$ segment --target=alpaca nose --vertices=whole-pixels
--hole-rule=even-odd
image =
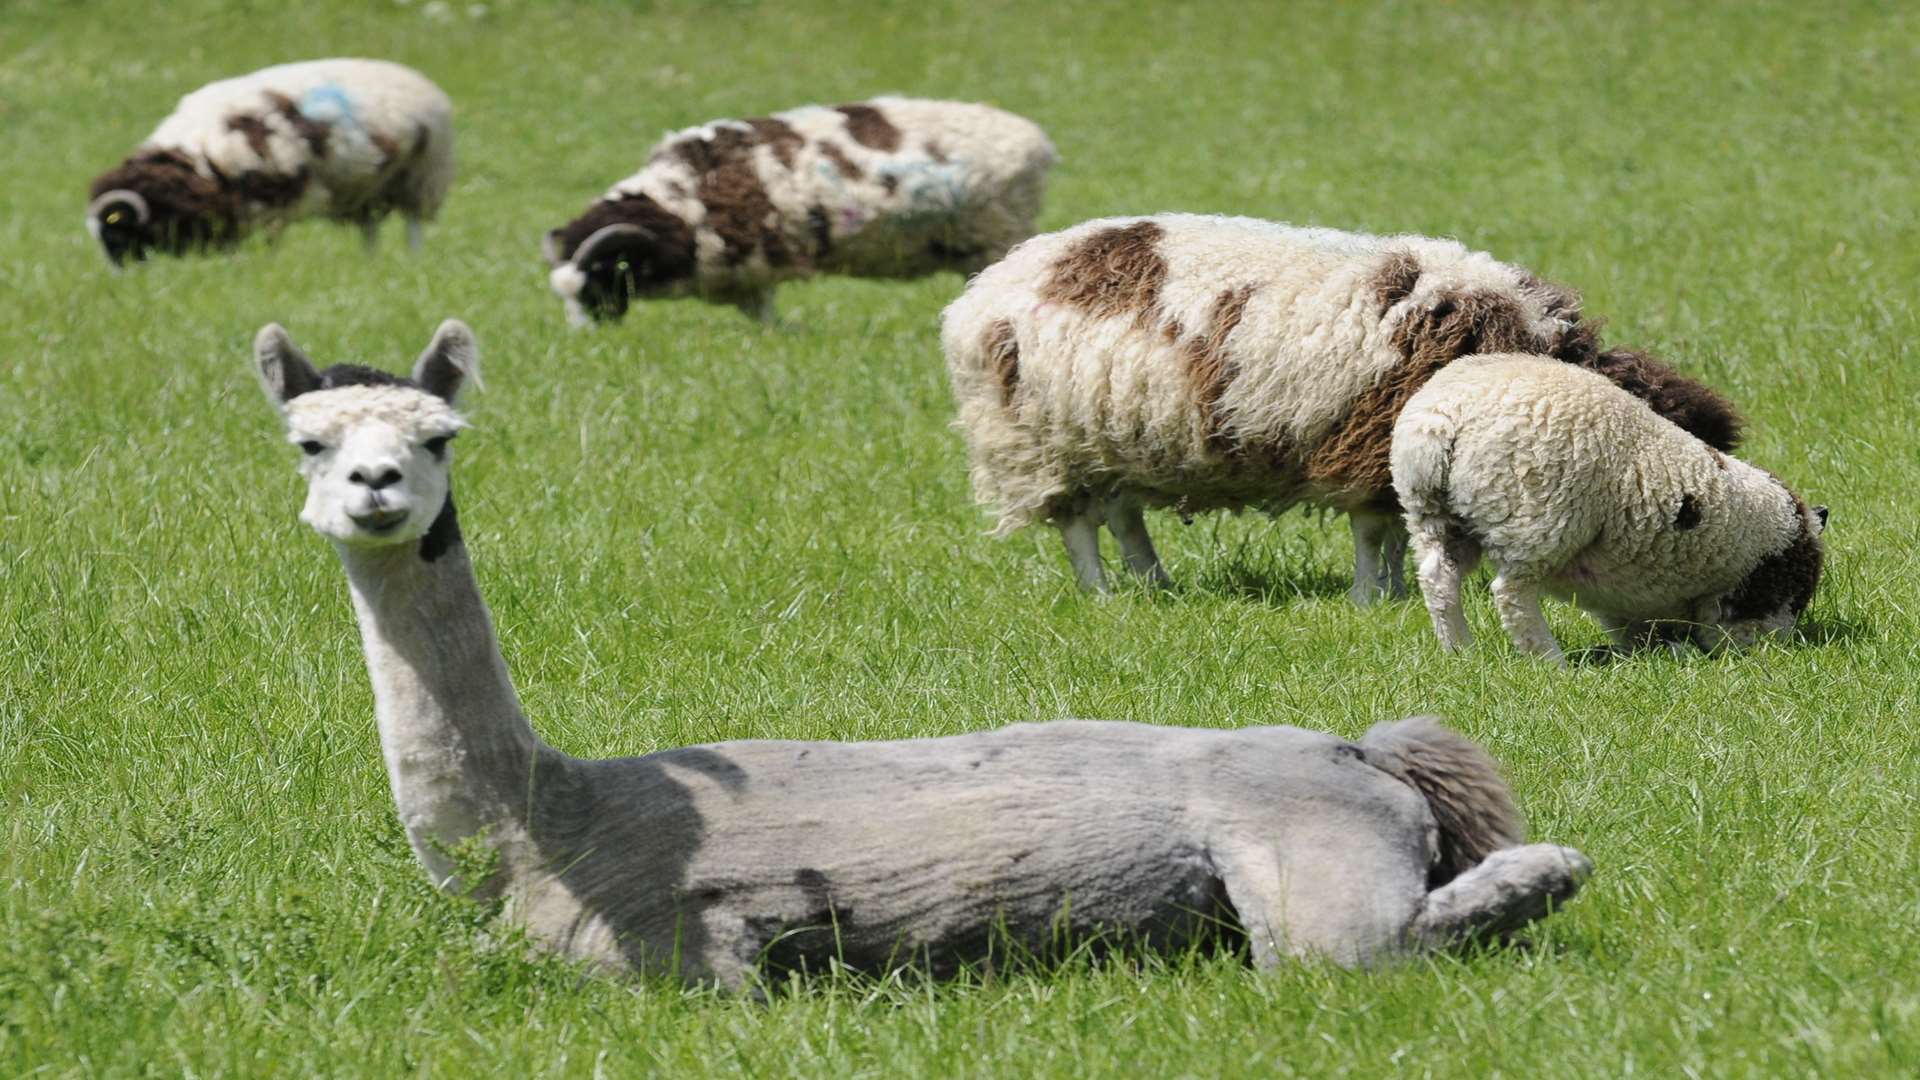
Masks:
[[[354,468],[349,475],[349,480],[375,491],[379,491],[401,480],[402,475],[399,469],[390,465],[383,467]]]

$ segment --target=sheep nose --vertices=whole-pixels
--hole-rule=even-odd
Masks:
[[[367,468],[354,468],[349,475],[349,481],[365,486],[371,490],[378,491],[398,482],[402,477],[400,470],[392,465],[381,469]]]

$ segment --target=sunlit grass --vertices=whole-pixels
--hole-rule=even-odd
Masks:
[[[1608,5],[1550,13],[1491,5],[923,5],[453,4],[274,5],[187,0],[169,6],[12,3],[0,35],[0,251],[0,1074],[733,1073],[837,1076],[934,1074],[1895,1075],[1920,1069],[1920,784],[1913,725],[1920,574],[1914,562],[1919,248],[1910,133],[1920,100],[1915,13],[1890,5]],[[1076,593],[1052,535],[991,541],[969,495],[937,345],[936,316],[961,282],[818,282],[783,288],[775,330],[693,303],[657,304],[600,333],[569,334],[539,266],[537,238],[622,174],[670,126],[891,91],[988,99],[1039,119],[1063,151],[1043,221],[1179,208],[1453,236],[1581,288],[1615,340],[1657,350],[1728,392],[1754,421],[1746,454],[1833,511],[1829,576],[1800,638],[1733,658],[1653,657],[1559,673],[1514,655],[1474,586],[1475,652],[1441,657],[1417,602],[1361,613],[1344,602],[1345,527],[1304,516],[1150,520],[1179,589],[1096,602]],[[407,364],[446,314],[475,326],[488,380],[458,454],[462,520],[528,711],[551,742],[590,756],[732,737],[887,738],[1078,715],[1197,725],[1295,723],[1354,735],[1380,718],[1439,711],[1504,761],[1539,836],[1587,850],[1599,874],[1531,948],[1352,974],[1305,967],[1259,977],[1225,960],[1089,964],[931,984],[828,976],[764,1002],[592,978],[525,952],[474,908],[431,893],[394,820],[343,579],[329,549],[294,519],[302,495],[289,450],[246,365],[252,331],[278,319],[317,360]],[[423,256],[408,257],[396,225],[370,260],[352,232],[311,225],[229,255],[110,273],[79,227],[85,188],[192,86],[273,61],[329,54],[380,54],[421,66],[457,101],[462,175]],[[1560,606],[1548,615],[1570,648],[1601,635]]]

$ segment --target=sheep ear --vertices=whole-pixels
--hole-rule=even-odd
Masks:
[[[1812,507],[1812,511],[1817,518],[1818,524],[1815,535],[1822,535],[1827,527],[1829,515],[1829,508],[1824,505],[1817,505]]]
[[[283,327],[277,323],[269,323],[257,333],[254,346],[256,370],[263,389],[276,408],[283,410],[292,398],[320,388],[320,376],[311,361],[296,347]]]
[[[426,390],[452,404],[467,381],[471,381],[476,387],[481,385],[477,347],[472,331],[460,320],[449,318],[442,323],[414,367],[412,379]]]

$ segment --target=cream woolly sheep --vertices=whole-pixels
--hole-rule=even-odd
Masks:
[[[1132,571],[1160,583],[1167,580],[1141,516],[1144,504],[1190,511],[1312,503],[1349,512],[1357,545],[1353,598],[1364,605],[1384,592],[1401,596],[1405,534],[1399,530],[1387,458],[1392,424],[1403,402],[1435,371],[1461,355],[1509,349],[1540,353],[1606,374],[1709,442],[1730,449],[1738,439],[1739,419],[1716,393],[1639,353],[1599,349],[1595,324],[1582,320],[1577,295],[1452,241],[1412,236],[1383,237],[1229,217],[1166,215],[1098,220],[1032,239],[978,276],[944,315],[943,341],[978,500],[997,510],[999,534],[1048,518],[1060,527],[1075,573],[1087,588],[1105,588],[1096,531],[1104,520]]]
[[[1571,599],[1598,619],[1621,647],[1634,648],[1656,638],[1688,633],[1702,648],[1749,643],[1762,633],[1788,628],[1809,603],[1822,570],[1825,507],[1810,508],[1771,474],[1706,446],[1600,376],[1539,357],[1507,355],[1463,358],[1438,373],[1409,400],[1394,428],[1391,459],[1395,488],[1406,513],[1422,590],[1443,648],[1458,649],[1471,640],[1461,609],[1461,580],[1485,554],[1498,570],[1491,587],[1502,623],[1519,649],[1560,662],[1562,654],[1539,609],[1540,591]]]
[[[210,84],[187,95],[129,159],[92,182],[86,224],[113,263],[144,259],[151,250],[173,254],[233,244],[258,226],[276,228],[300,217],[322,217],[359,224],[371,247],[381,218],[394,209],[407,216],[410,244],[419,247],[421,222],[435,217],[453,176],[451,106],[446,96],[419,72],[391,62],[360,59],[329,59],[280,65]]]
[[[572,222],[547,234],[542,250],[551,267],[550,282],[575,324],[624,316],[630,298],[694,296],[735,305],[757,318],[771,318],[773,287],[780,281],[819,273],[906,278],[945,269],[972,273],[1032,233],[1046,173],[1057,156],[1042,130],[1022,117],[980,104],[885,97],[832,108],[810,106],[751,120],[718,120],[669,135],[655,147],[643,169],[619,183]]]

